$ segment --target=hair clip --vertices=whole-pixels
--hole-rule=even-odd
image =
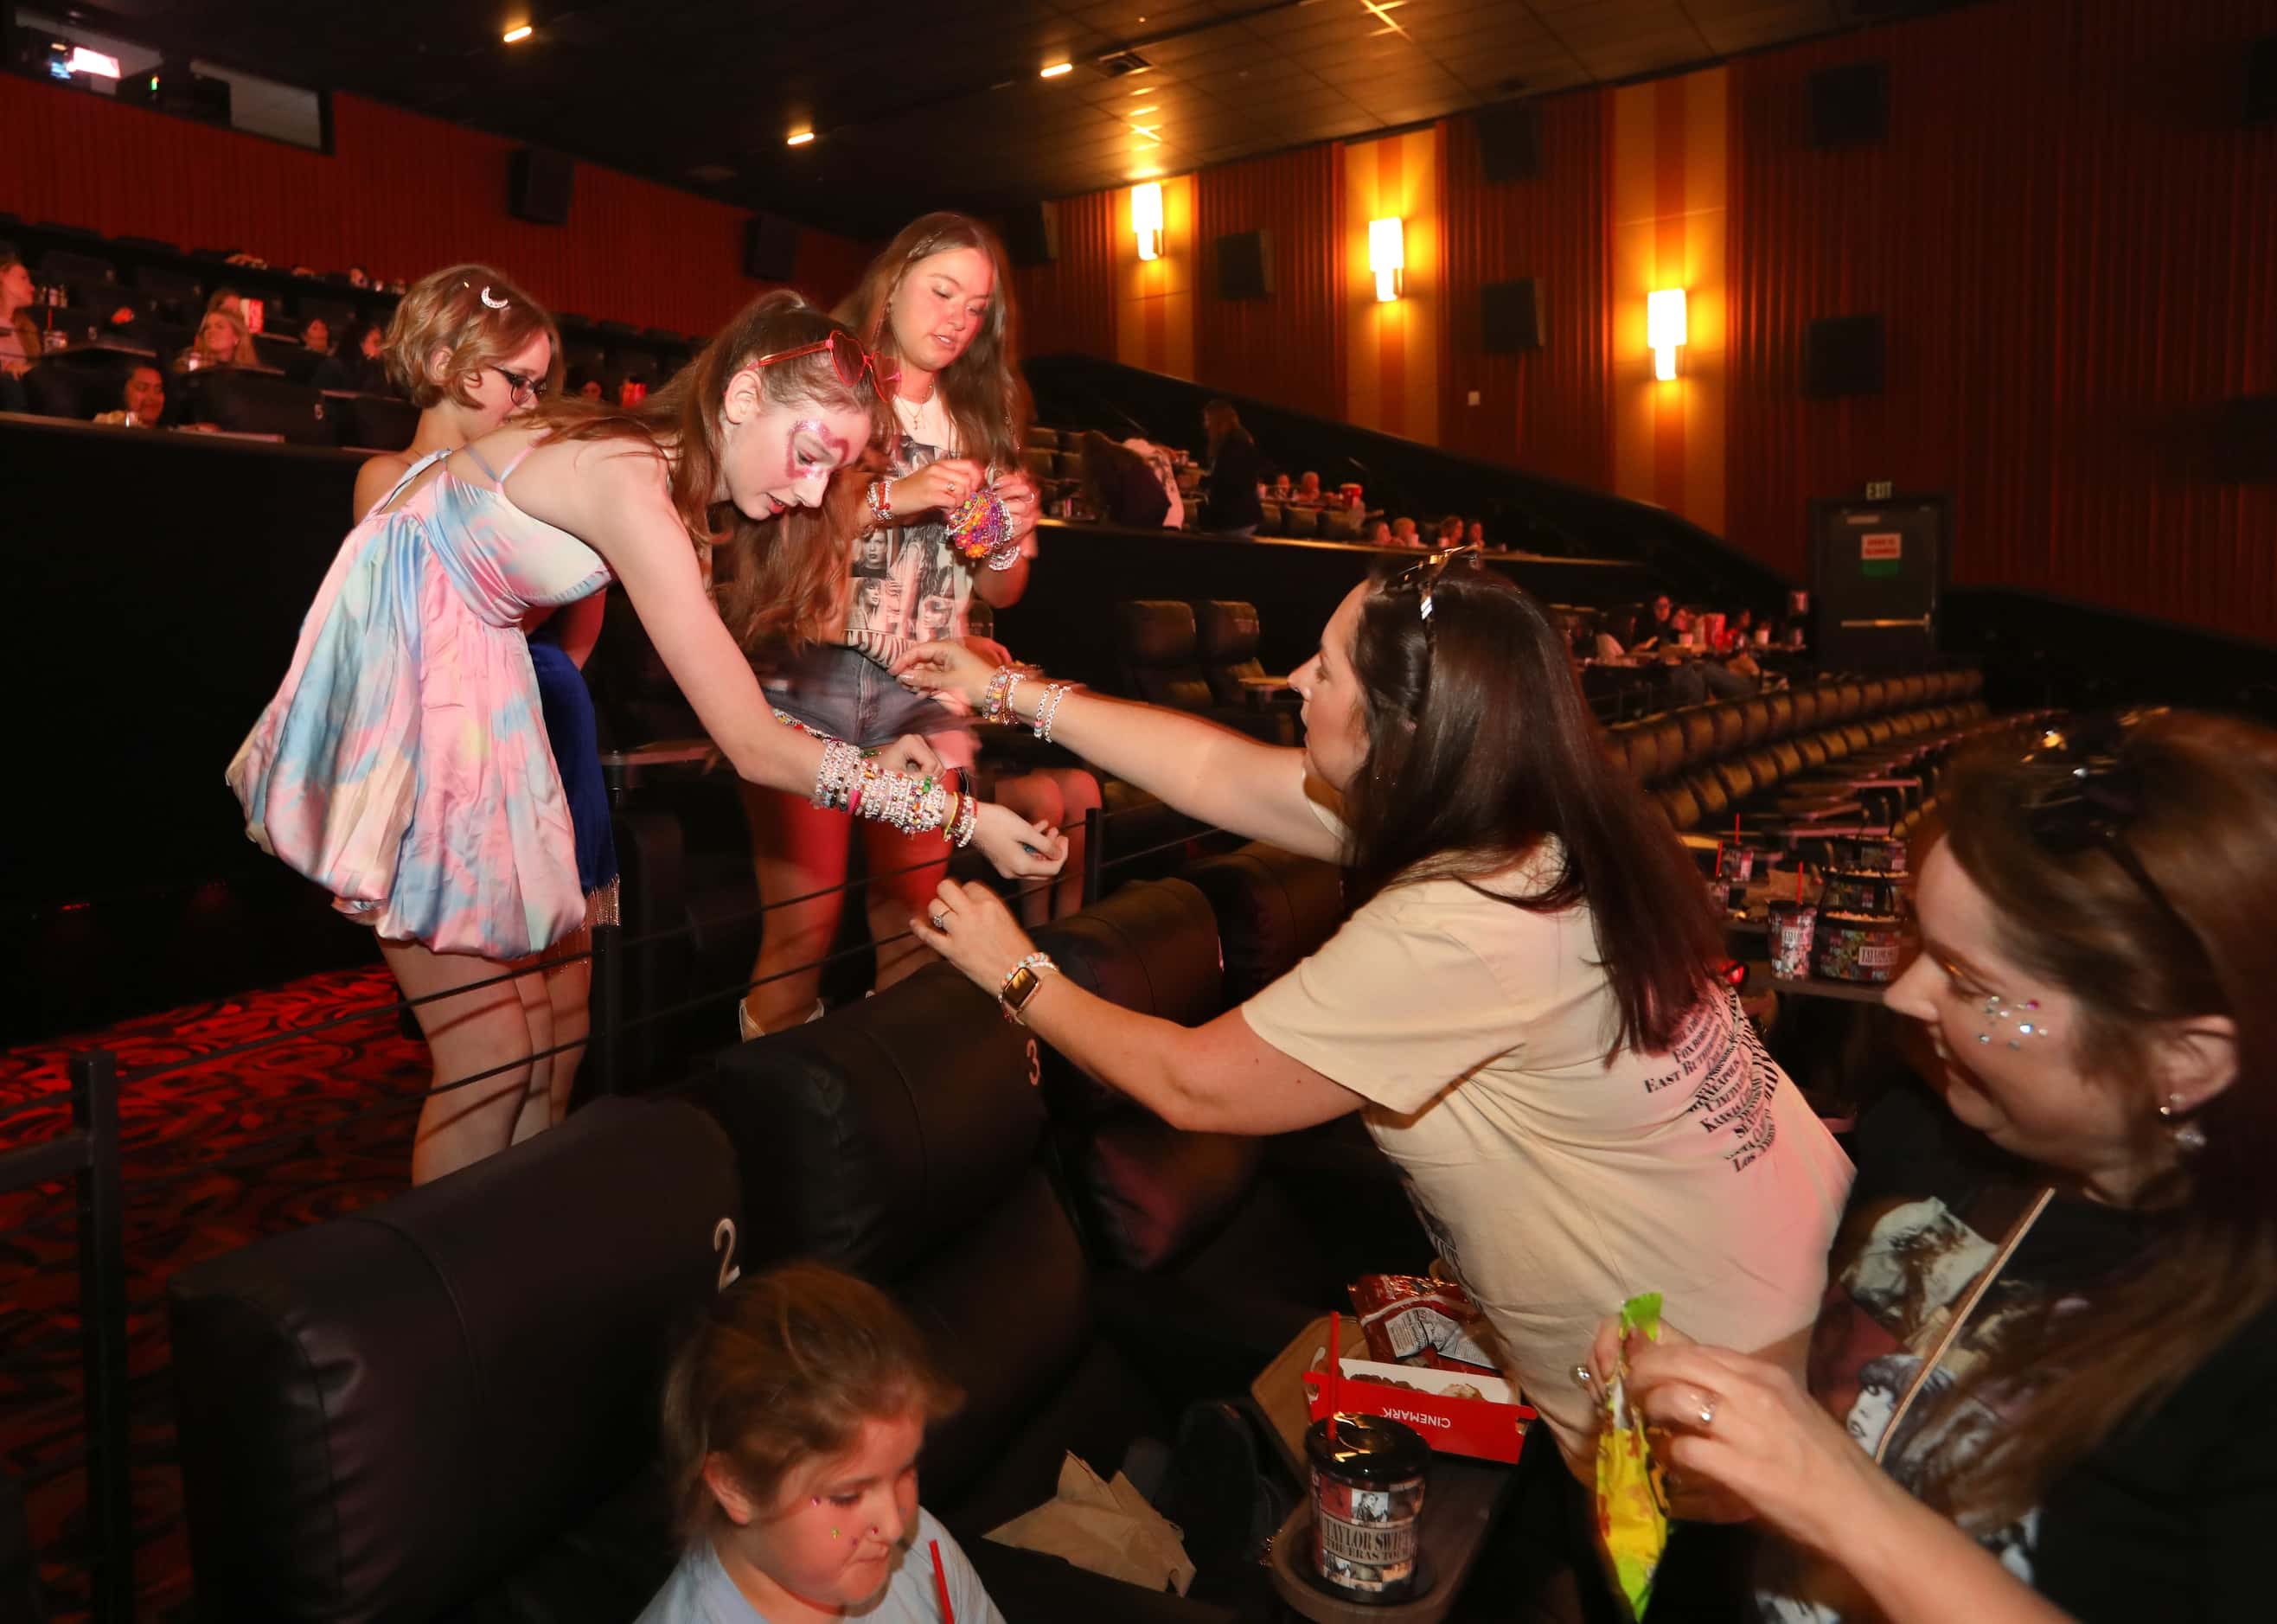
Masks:
[[[480,297],[485,307],[493,309],[504,309],[509,307],[511,300],[502,297],[494,297],[491,288],[486,285],[482,290]]]

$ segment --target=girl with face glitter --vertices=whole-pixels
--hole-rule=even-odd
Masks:
[[[2025,754],[1966,764],[1940,804],[1947,832],[1923,865],[1917,900],[1923,949],[1886,1001],[1919,1026],[1926,1089],[1899,1088],[1866,1113],[1851,1143],[1859,1168],[1815,1338],[1809,1389],[1751,1359],[1673,1337],[1632,1349],[1628,1390],[1671,1435],[1664,1464],[1780,1536],[1758,1586],[1776,1615],[1816,1620],[2128,1620],[2266,1615],[2262,1559],[2277,1496],[2277,1004],[2268,991],[2277,974],[2277,734],[2237,721],[2159,713],[2042,735]],[[1608,1331],[1595,1351],[1600,1372],[1614,1354]]]
[[[557,1045],[535,957],[584,923],[571,818],[544,728],[523,624],[531,614],[619,584],[719,751],[742,777],[892,822],[905,837],[940,830],[973,842],[1006,873],[1056,873],[1064,843],[1011,813],[950,791],[921,743],[868,763],[776,722],[707,589],[699,555],[724,545],[741,560],[725,609],[743,629],[811,616],[845,576],[844,552],[787,519],[820,501],[832,471],[858,456],[884,426],[885,411],[867,359],[853,332],[788,291],[755,300],[672,384],[629,408],[560,401],[412,465],[347,537],[308,614],[285,682],[227,769],[254,840],[331,891],[340,911],[377,928],[383,955],[422,1018],[439,1084],[485,1072],[484,1081],[430,1094],[412,1155],[414,1182],[435,1178],[502,1148],[540,1098],[533,1056]]]
[[[900,687],[886,670],[895,655],[923,641],[968,635],[971,599],[1006,608],[1024,592],[1033,547],[1038,492],[1017,462],[1031,405],[1018,368],[1008,263],[993,233],[962,215],[934,212],[910,223],[880,253],[835,314],[871,344],[892,397],[881,464],[840,478],[831,515],[856,541],[848,604],[762,653],[769,697],[782,713],[820,734],[868,748],[906,733],[923,734],[952,766],[970,768],[978,751],[967,715]],[[846,821],[793,797],[751,786],[744,795],[762,898],[800,900],[772,911],[738,1027],[746,1037],[819,1014],[819,969],[838,926],[852,843]],[[878,952],[877,986],[892,985],[933,957],[907,937],[902,921],[933,891],[940,868],[910,869],[910,854],[866,834],[871,881],[864,893]],[[1040,770],[995,783],[997,799],[1047,827],[1072,828],[1100,799],[1096,780],[1077,768]],[[976,494],[1001,512],[987,552],[977,559],[958,549],[952,525]],[[1078,853],[1060,901],[1072,906],[1080,889]]]

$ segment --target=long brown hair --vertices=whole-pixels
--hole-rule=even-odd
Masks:
[[[1707,988],[1723,940],[1703,881],[1664,818],[1627,774],[1610,763],[1578,687],[1562,637],[1534,599],[1504,577],[1457,565],[1432,583],[1433,614],[1420,615],[1420,580],[1381,576],[1362,599],[1350,657],[1363,691],[1367,755],[1344,797],[1353,842],[1357,903],[1391,885],[1445,877],[1527,911],[1555,912],[1586,903],[1620,1018],[1608,1048],[1662,1051]],[[1564,854],[1557,873],[1542,890],[1516,896],[1483,882],[1535,850],[1546,836],[1557,839]]]
[[[850,332],[795,291],[784,289],[756,298],[668,384],[630,407],[552,398],[538,413],[549,439],[636,438],[667,457],[671,502],[695,547],[725,546],[732,555],[722,591],[722,619],[747,648],[811,625],[827,613],[849,569],[849,530],[832,523],[822,509],[798,509],[760,522],[712,497],[719,484],[721,408],[731,377],[761,355],[797,349]],[[890,415],[867,378],[847,384],[826,350],[758,370],[760,387],[772,404],[809,400],[827,410],[866,411],[873,440],[890,428]]]
[[[821,1264],[799,1262],[745,1277],[720,1292],[675,1360],[664,1390],[662,1438],[678,1531],[691,1540],[713,1525],[717,1506],[702,1474],[709,1458],[722,1455],[743,1492],[763,1508],[772,1508],[790,1473],[806,1460],[839,1455],[855,1443],[865,1421],[919,1412],[929,1422],[954,1412],[962,1396],[933,1367],[914,1324],[878,1287]]]
[[[887,311],[891,297],[919,260],[944,251],[967,248],[985,254],[991,263],[994,285],[979,331],[956,362],[938,375],[936,388],[959,437],[957,454],[1008,468],[1015,464],[1032,413],[1032,400],[1018,364],[1017,313],[1011,293],[1009,263],[998,238],[984,225],[964,215],[938,210],[920,217],[905,226],[870,264],[856,288],[834,312],[872,347],[890,377],[902,363]]]
[[[2192,1114],[2206,1141],[2143,1194],[2156,1227],[2149,1245],[2081,1307],[2048,1304],[2006,1331],[1996,1352],[1939,1402],[1944,1412],[1981,1389],[2023,1395],[2014,1424],[1973,1460],[1927,1458],[1923,1497],[1944,1509],[2015,1517],[2036,1503],[2049,1483],[2124,1426],[2146,1420],[2200,1363],[2277,1297],[2277,733],[2242,721],[2175,712],[2136,721],[2117,746],[2117,761],[2140,805],[2119,835],[2179,918],[2178,924],[2099,843],[2060,854],[2032,834],[2027,812],[2062,767],[1989,756],[1963,762],[1941,804],[1949,851],[1991,904],[2006,951],[2019,965],[2062,987],[2077,1001],[2073,1062],[2098,1083],[2133,1098],[2145,1152],[2166,1132],[2151,1059],[2162,1025],[2218,1015],[2235,1027],[2235,1078]]]

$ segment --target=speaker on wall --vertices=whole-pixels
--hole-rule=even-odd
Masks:
[[[1058,205],[1047,202],[1024,205],[1008,213],[1003,219],[1003,243],[1014,266],[1034,267],[1051,264],[1056,261],[1058,246]]]
[[[1870,143],[1883,140],[1887,134],[1889,100],[1887,64],[1878,61],[1865,61],[1814,72],[1809,81],[1809,141],[1813,149],[1823,149]]]
[[[788,283],[796,279],[799,231],[792,223],[763,212],[754,214],[746,224],[744,252],[744,273],[756,279]]]
[[[564,225],[568,222],[574,190],[575,161],[563,155],[532,148],[517,149],[510,156],[510,212],[517,218],[545,225]]]
[[[1530,103],[1505,103],[1479,110],[1475,118],[1481,150],[1482,177],[1488,184],[1535,179],[1541,172],[1538,112]]]
[[[2249,49],[2247,70],[2245,118],[2247,124],[2277,123],[2277,34],[2258,38]]]
[[[1481,286],[1481,347],[1485,353],[1504,355],[1539,350],[1545,345],[1546,316],[1538,277]]]
[[[1273,286],[1271,233],[1264,229],[1217,236],[1215,242],[1218,297],[1224,300],[1262,300],[1272,296]]]
[[[1884,386],[1885,358],[1885,323],[1882,315],[1873,314],[1822,319],[1811,322],[1806,330],[1803,355],[1802,393],[1816,399],[1882,393]]]

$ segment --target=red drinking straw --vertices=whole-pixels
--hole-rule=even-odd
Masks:
[[[937,1539],[929,1543],[943,1624],[955,1624],[955,1618],[943,1563]]]
[[[1336,1414],[1340,1399],[1340,1362],[1338,1353],[1341,1318],[1340,1314],[1332,1313],[1329,1336],[1328,1385],[1329,1412],[1326,1421],[1326,1436],[1329,1442],[1334,1443],[1336,1436]]]
[[[1803,900],[1804,873],[1803,865],[1798,857],[1796,880],[1795,900],[1798,904]]]

